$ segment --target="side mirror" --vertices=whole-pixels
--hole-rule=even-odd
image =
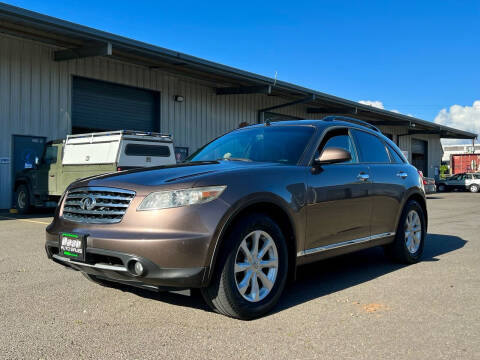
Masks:
[[[319,157],[314,160],[315,165],[329,164],[346,162],[351,160],[351,153],[343,148],[331,147],[323,150]]]

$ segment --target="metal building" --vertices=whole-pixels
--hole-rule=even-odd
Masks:
[[[435,176],[442,157],[440,138],[458,138],[471,139],[477,135],[396,113],[383,110],[205,60],[8,5],[0,2],[0,209],[11,206],[13,174],[27,162],[25,158],[33,155],[24,149],[40,149],[45,141],[64,137],[68,134],[89,131],[127,129],[172,133],[176,145],[182,153],[191,152],[209,140],[237,127],[243,122],[254,123],[269,120],[319,118],[332,114],[347,114],[370,122],[378,126],[398,144],[413,164],[430,176]]]

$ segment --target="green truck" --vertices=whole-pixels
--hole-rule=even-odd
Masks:
[[[24,169],[16,174],[14,183],[15,197],[15,207],[19,213],[26,213],[35,207],[55,207],[59,199],[69,184],[79,179],[102,174],[144,167],[176,164],[173,141],[170,135],[122,130],[118,131],[72,135],[68,135],[66,139],[50,141],[46,145],[41,159],[35,158],[35,165],[31,168]]]

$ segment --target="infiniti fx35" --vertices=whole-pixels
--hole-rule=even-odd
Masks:
[[[46,229],[46,251],[49,258],[58,263],[79,271],[89,279],[100,284],[115,282],[155,290],[199,288],[207,303],[217,312],[240,319],[250,319],[261,316],[273,308],[278,301],[289,279],[294,279],[297,266],[323,259],[375,246],[382,246],[391,258],[404,263],[415,263],[421,258],[427,229],[427,213],[423,184],[417,170],[409,164],[398,147],[373,126],[355,119],[339,117],[328,117],[322,120],[286,121],[250,126],[235,130],[212,141],[194,153],[182,164],[130,171],[82,179],[70,185],[62,197],[52,222]]]

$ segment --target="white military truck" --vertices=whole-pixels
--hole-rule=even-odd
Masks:
[[[66,139],[47,142],[42,158],[35,161],[36,165],[31,169],[24,169],[15,175],[15,203],[17,210],[21,213],[26,213],[33,207],[55,206],[59,198],[69,184],[78,179],[101,174],[137,168],[175,164],[176,162],[173,141],[170,135],[156,133],[122,130],[118,131],[72,135],[68,135]]]

